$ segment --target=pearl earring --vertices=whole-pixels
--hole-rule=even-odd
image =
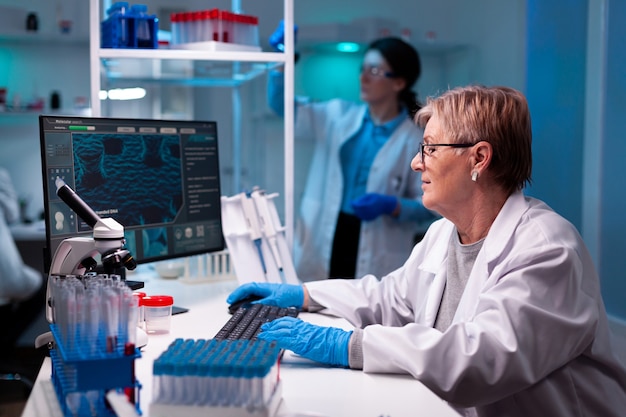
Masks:
[[[478,175],[478,171],[473,171],[471,177],[472,181],[475,182],[477,181]]]

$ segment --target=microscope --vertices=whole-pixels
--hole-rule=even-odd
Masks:
[[[56,251],[53,258],[50,270],[50,275],[81,275],[94,269],[97,264],[93,256],[101,255],[105,273],[109,273],[120,267],[125,267],[130,270],[135,269],[136,263],[128,250],[124,249],[124,228],[112,218],[101,218],[58,176],[55,181],[57,195],[85,222],[93,229],[93,238],[78,237],[65,239]]]
[[[50,282],[51,277],[56,276],[64,277],[72,275],[81,276],[95,270],[98,265],[96,260],[99,256],[104,273],[111,274],[121,269],[134,270],[137,265],[131,253],[125,248],[124,227],[112,218],[101,218],[58,176],[55,181],[57,195],[86,223],[93,229],[92,237],[74,237],[63,240],[53,256],[49,273],[46,300],[46,318],[49,323],[54,323],[54,300],[51,293]],[[37,337],[35,344],[37,348],[52,341],[52,333],[46,333]],[[138,335],[138,342],[142,339],[142,335]]]

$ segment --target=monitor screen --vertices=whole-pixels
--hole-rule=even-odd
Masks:
[[[45,218],[47,242],[46,255],[48,269],[57,247],[65,238],[92,235],[91,227],[81,219],[57,196],[55,181],[59,177],[102,218],[111,217],[124,227],[126,246],[138,263],[142,263],[222,250],[224,246],[221,221],[217,126],[215,122],[51,116],[40,116],[39,121],[43,171]]]

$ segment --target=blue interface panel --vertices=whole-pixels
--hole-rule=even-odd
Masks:
[[[92,236],[91,228],[77,216],[56,194],[55,179],[60,176],[101,218],[111,217],[125,227],[126,246],[138,262],[142,263],[222,250],[224,246],[221,221],[219,161],[217,127],[216,122],[50,116],[40,116],[39,122],[43,173],[47,244],[47,258],[51,259],[62,239],[78,236]]]

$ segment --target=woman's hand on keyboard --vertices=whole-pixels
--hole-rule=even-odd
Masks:
[[[270,283],[261,283],[254,282],[241,285],[228,296],[227,303],[231,304],[243,299],[250,298],[256,298],[251,302],[287,308],[288,307],[294,307],[301,309],[304,302],[304,290],[302,285]]]
[[[303,357],[322,363],[338,366],[349,367],[349,342],[352,332],[337,328],[314,325],[297,318],[289,317],[283,317],[261,325],[261,331],[257,336],[258,340],[275,341],[280,348],[290,350]]]

